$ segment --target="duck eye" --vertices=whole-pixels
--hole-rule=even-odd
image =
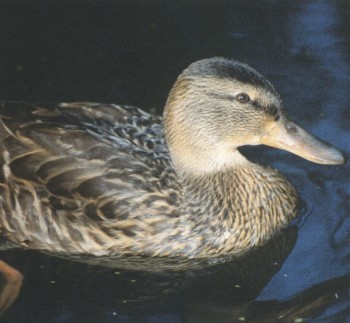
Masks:
[[[250,98],[248,94],[244,93],[239,93],[236,97],[239,102],[242,103],[246,103],[250,101]]]

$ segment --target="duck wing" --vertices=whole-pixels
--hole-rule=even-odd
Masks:
[[[65,103],[54,105],[42,104],[36,105],[14,102],[0,102],[0,232],[13,242],[31,248],[61,251],[105,254],[105,250],[118,249],[122,252],[129,250],[134,242],[131,237],[146,236],[144,231],[149,229],[149,223],[169,217],[176,217],[180,185],[171,166],[168,150],[164,137],[161,117],[155,116],[133,107],[91,103]],[[129,243],[117,243],[123,237],[128,237]]]

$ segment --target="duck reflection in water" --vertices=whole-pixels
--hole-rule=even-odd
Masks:
[[[238,150],[239,146],[263,144],[284,149],[316,163],[327,164],[340,164],[344,162],[342,154],[336,149],[314,137],[289,119],[283,109],[280,97],[270,82],[248,65],[236,61],[220,58],[211,58],[192,63],[179,77],[169,95],[165,108],[163,119],[133,107],[88,103],[64,103],[56,105],[34,105],[12,102],[2,102],[0,109],[1,172],[0,177],[0,231],[8,246],[37,250],[75,259],[116,263],[128,258],[129,267],[152,262],[164,259],[159,269],[164,270],[170,260],[170,269],[177,262],[182,269],[193,269],[192,265],[242,254],[264,244],[286,226],[298,215],[299,201],[295,188],[278,171],[249,162]]]

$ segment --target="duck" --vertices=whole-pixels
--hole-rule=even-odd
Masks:
[[[296,190],[283,174],[274,169],[251,162],[238,149],[246,145],[265,145],[283,149],[315,163],[335,165],[344,163],[344,157],[339,150],[312,135],[288,118],[279,94],[268,80],[253,68],[237,60],[215,57],[194,62],[180,74],[170,92],[165,105],[163,117],[148,113],[133,106],[84,102],[49,104],[34,104],[3,100],[0,106],[0,235],[8,246],[71,255],[87,255],[93,257],[119,257],[130,256],[195,259],[241,254],[265,243],[298,216],[300,199]]]

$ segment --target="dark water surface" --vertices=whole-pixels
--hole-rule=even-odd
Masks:
[[[310,131],[339,147],[348,157],[350,152],[350,112],[349,101],[350,79],[350,2],[346,1],[141,1],[0,1],[0,98],[27,101],[96,101],[130,104],[161,113],[169,90],[176,77],[189,63],[202,58],[216,56],[232,57],[251,64],[270,79],[282,96],[289,114]],[[251,159],[280,169],[297,187],[305,203],[305,210],[296,223],[264,248],[240,260],[197,271],[156,273],[137,272],[84,265],[30,252],[3,252],[1,257],[24,274],[24,284],[17,302],[0,318],[1,322],[271,322],[278,320],[288,322],[350,322],[350,166],[323,166],[310,163],[288,153],[270,148],[244,149]]]

